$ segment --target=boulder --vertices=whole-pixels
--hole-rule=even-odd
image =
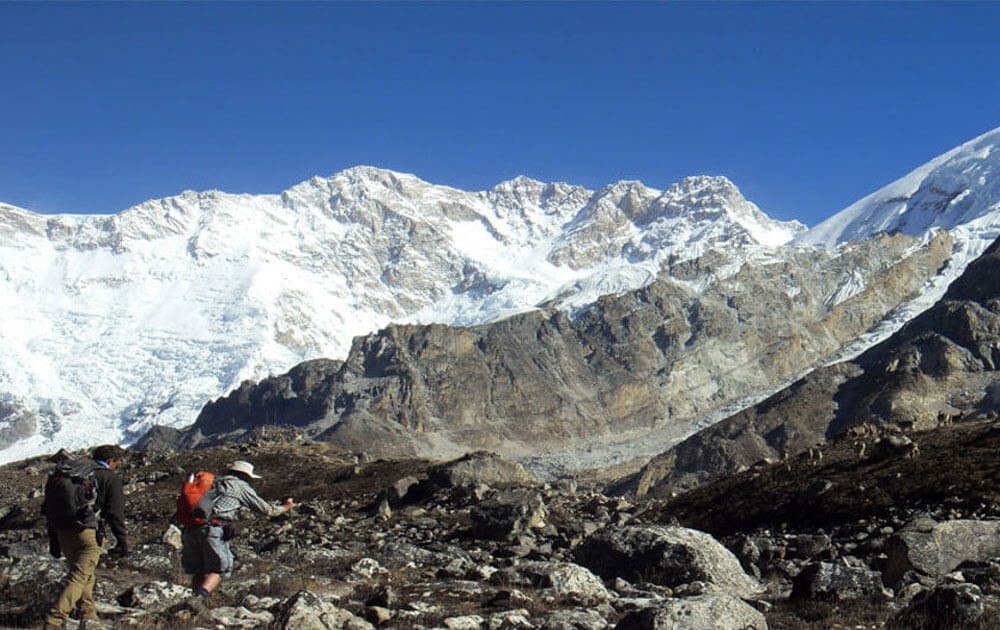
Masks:
[[[851,567],[838,563],[816,562],[810,564],[794,579],[791,599],[806,599],[830,601],[840,601],[859,598],[883,592],[881,576],[878,572],[862,567]]]
[[[274,622],[274,628],[281,630],[374,630],[374,626],[346,610],[340,608],[322,599],[317,595],[309,591],[300,591],[282,604]]]
[[[485,622],[484,618],[478,615],[465,615],[461,616],[451,617],[444,620],[444,626],[449,630],[480,630],[483,626]]]
[[[917,595],[909,605],[889,620],[886,627],[892,630],[959,630],[978,627],[991,627],[977,625],[983,618],[985,611],[982,591],[974,584],[961,583],[942,585]]]
[[[185,600],[191,593],[191,588],[177,584],[161,581],[155,581],[136,585],[128,589],[117,598],[118,603],[125,607],[142,609],[148,612],[156,612],[163,611]]]
[[[481,538],[498,539],[544,527],[548,515],[545,503],[540,493],[530,489],[516,488],[499,492],[494,496],[474,506],[470,513],[473,524],[473,535]]]
[[[763,590],[759,582],[744,571],[736,557],[715,539],[706,533],[677,526],[633,525],[610,525],[596,532],[580,545],[575,553],[578,562],[608,581],[620,577],[633,582],[640,581],[674,587],[697,581],[711,583],[723,591],[738,597],[752,597]]]
[[[255,611],[243,606],[234,607],[226,606],[211,609],[207,615],[219,626],[227,629],[238,628],[267,628],[275,616],[267,610]]]
[[[611,596],[602,581],[588,569],[579,565],[571,563],[549,563],[551,567],[547,574],[546,584],[556,598],[568,598],[580,601],[605,601]]]
[[[920,519],[909,524],[889,540],[884,578],[888,584],[895,585],[907,571],[914,570],[932,576],[944,576],[966,561],[983,562],[1000,556],[1000,521],[958,520],[939,522],[928,519]]]
[[[609,627],[608,623],[597,611],[589,609],[564,609],[553,612],[545,618],[539,626],[548,630],[603,630]]]
[[[629,613],[615,626],[616,630],[671,630],[675,629],[694,630],[767,630],[768,624],[763,614],[742,600],[723,593],[713,593],[683,599],[673,598],[659,602],[656,606]]]
[[[481,484],[492,486],[524,485],[532,483],[533,479],[530,474],[521,464],[502,459],[498,454],[482,451],[478,451],[466,455],[458,459],[441,465],[429,471],[428,483],[439,488],[472,487]]]

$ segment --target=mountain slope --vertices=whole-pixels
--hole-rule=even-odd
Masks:
[[[572,319],[561,312],[533,312],[470,328],[439,326],[393,326],[356,340],[345,362],[306,363],[287,374],[244,385],[228,396],[207,405],[190,431],[172,446],[186,447],[229,439],[267,424],[292,424],[321,439],[378,456],[420,455],[445,456],[483,448],[532,461],[535,469],[546,473],[651,455],[695,430],[699,423],[744,398],[772,388],[812,368],[880,321],[886,312],[914,298],[924,287],[927,270],[940,268],[949,257],[953,241],[943,233],[919,248],[909,236],[886,237],[855,243],[836,252],[801,250],[788,252],[788,260],[767,259],[740,263],[738,257],[719,251],[671,265],[649,286],[617,296],[605,296]],[[846,297],[840,289],[855,279],[868,288]],[[721,270],[736,266],[731,275],[718,275]]]
[[[923,430],[973,417],[1000,417],[1000,238],[953,283],[941,301],[905,325],[900,331],[853,360],[819,369],[756,406],[744,410],[695,435],[651,460],[639,474],[619,483],[616,490],[663,495],[740,471],[764,459],[779,460],[843,435],[852,427],[866,426],[858,435],[872,435],[882,424]]]
[[[475,194],[426,183],[416,177],[360,166],[325,179],[314,178],[277,195],[232,195],[213,191],[151,201],[113,216],[44,216],[0,205],[0,295],[6,307],[0,315],[0,460],[97,441],[131,440],[155,425],[182,426],[191,423],[204,403],[236,387],[241,381],[283,372],[303,360],[345,356],[353,338],[394,322],[475,325],[535,308],[540,302],[573,311],[592,303],[599,295],[622,292],[651,282],[666,257],[689,258],[706,247],[744,245],[749,256],[763,246],[790,239],[802,225],[770,221],[723,178],[695,178],[660,192],[629,181],[595,191],[519,178]]]

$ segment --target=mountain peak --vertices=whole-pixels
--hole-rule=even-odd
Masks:
[[[832,248],[847,241],[868,238],[879,233],[902,233],[910,235],[920,235],[934,228],[952,230],[961,226],[978,240],[992,241],[1000,229],[1000,128],[996,128],[941,155],[896,181],[853,204],[798,237],[796,244]]]

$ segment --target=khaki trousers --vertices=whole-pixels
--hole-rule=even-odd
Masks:
[[[79,606],[80,619],[97,619],[96,606],[93,596],[96,569],[103,550],[97,543],[95,529],[85,529],[81,530],[57,528],[56,532],[62,552],[67,561],[70,571],[68,581],[52,609],[48,613],[46,623],[56,627],[61,627],[63,623]]]

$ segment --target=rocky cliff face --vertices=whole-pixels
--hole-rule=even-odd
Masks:
[[[657,280],[643,289],[604,298],[572,319],[561,312],[534,312],[475,327],[394,326],[356,340],[346,361],[303,364],[286,375],[244,385],[231,395],[208,404],[180,443],[189,446],[270,424],[291,424],[327,441],[380,455],[414,454],[444,456],[486,447],[517,458],[567,453],[567,466],[594,465],[655,452],[695,430],[694,421],[756,392],[772,389],[815,365],[881,321],[891,309],[916,296],[928,271],[947,262],[952,241],[945,233],[921,246],[902,235],[859,242],[836,253],[798,249],[782,259],[768,258],[746,263],[717,250],[695,260],[670,262]],[[577,453],[589,450],[592,460],[581,462]],[[846,289],[854,284],[865,288],[855,293]]]
[[[951,285],[943,299],[891,336],[856,359],[819,369],[758,405],[745,410],[694,436],[652,460],[640,474],[621,484],[618,490],[666,494],[738,471],[764,459],[777,460],[821,444],[850,430],[859,439],[874,440],[881,425],[917,430],[980,416],[996,416],[1000,410],[1000,267],[1000,241],[996,242]]]

